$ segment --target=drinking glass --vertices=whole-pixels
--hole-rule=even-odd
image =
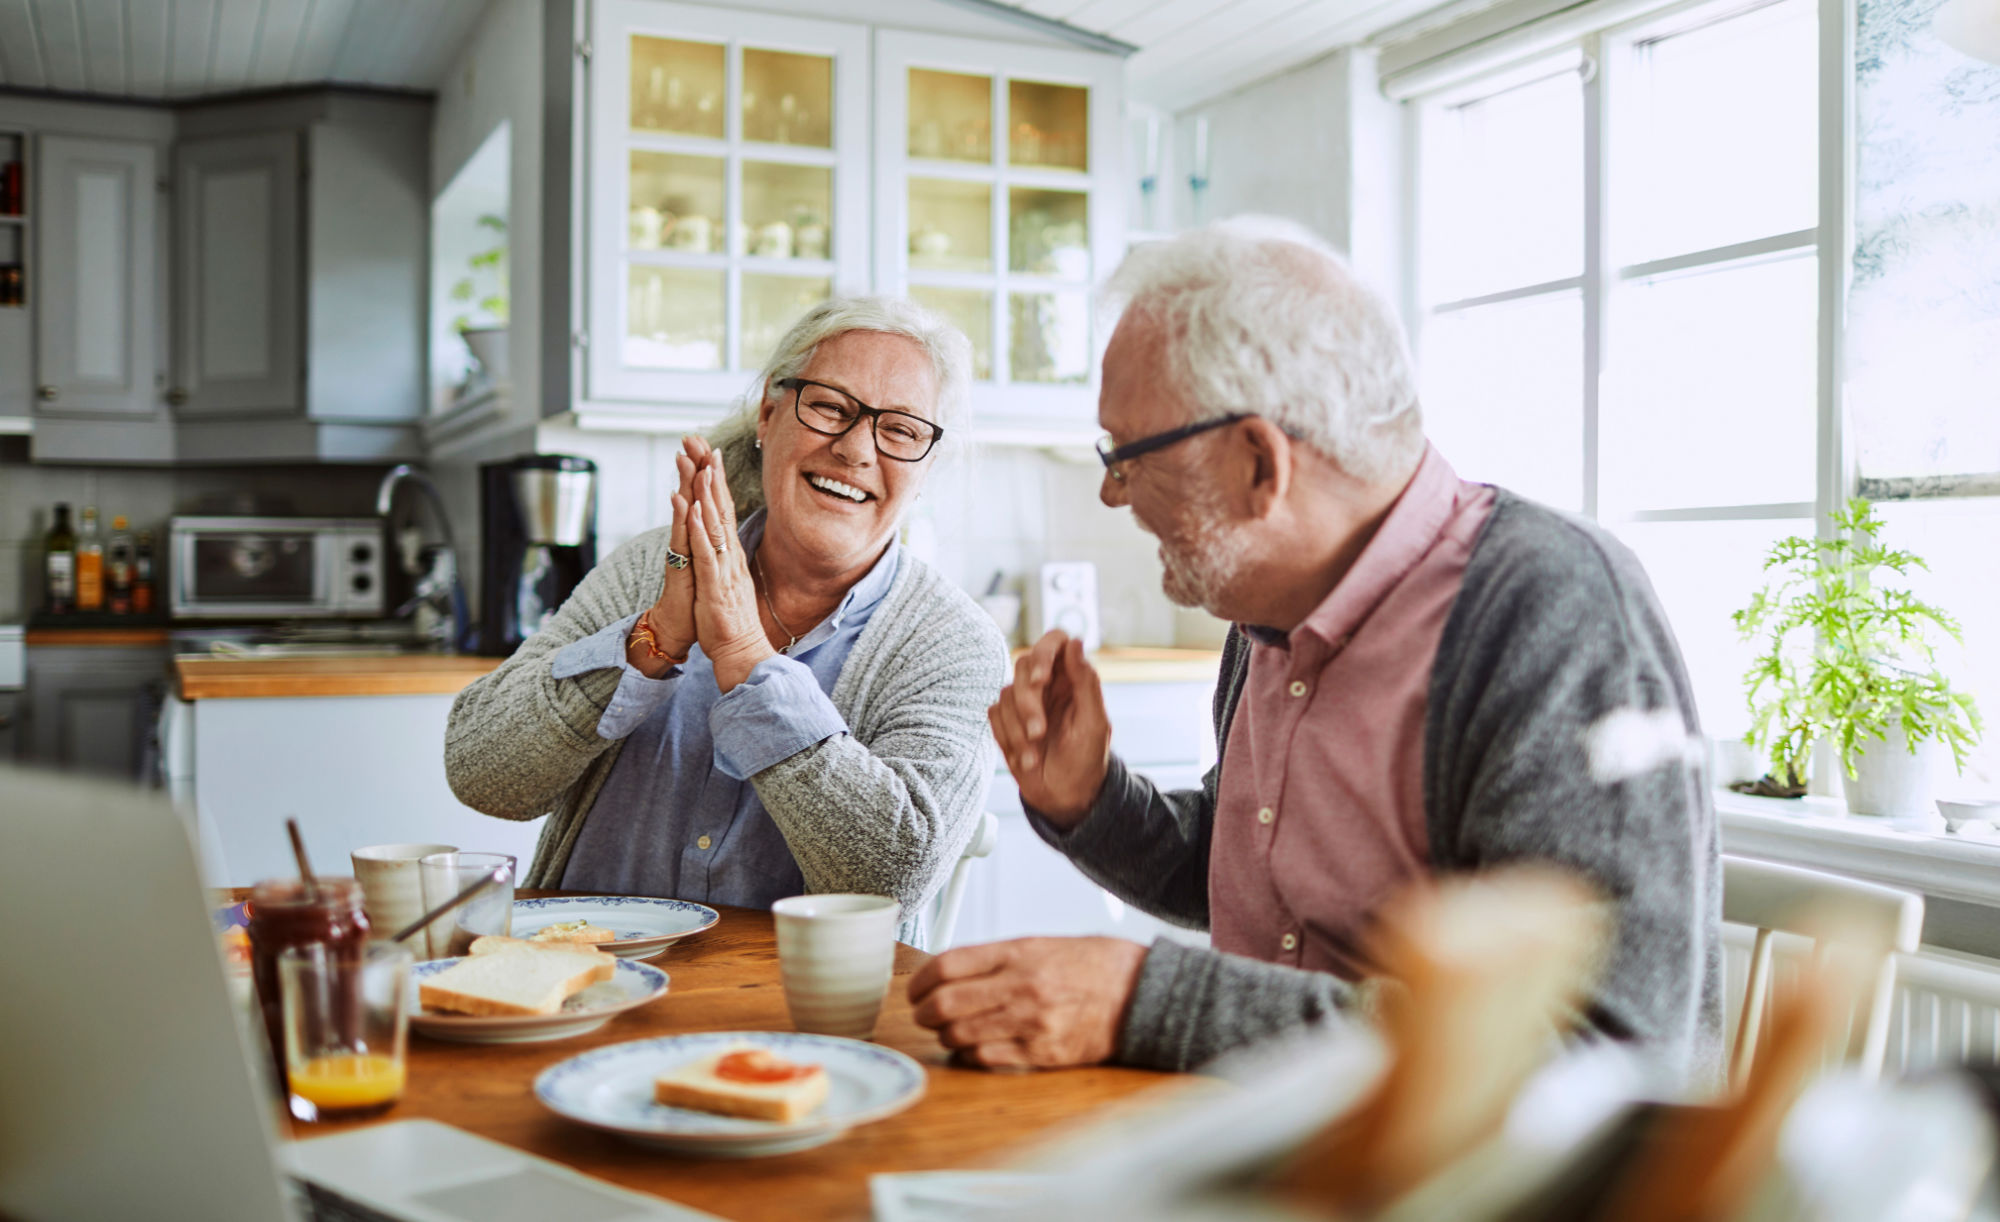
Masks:
[[[429,910],[452,898],[464,888],[500,867],[505,869],[505,879],[428,926],[426,933],[430,958],[466,956],[474,939],[489,935],[510,936],[517,861],[513,855],[477,852],[449,852],[427,855],[420,860],[424,910]]]
[[[345,955],[321,943],[292,947],[279,955],[278,968],[283,1003],[285,1058],[293,1115],[308,1120],[349,1119],[384,1112],[401,1097],[406,1078],[407,1007],[413,954],[406,945],[384,942],[369,944],[360,955]]]

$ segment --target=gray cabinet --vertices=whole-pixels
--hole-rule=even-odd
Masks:
[[[23,719],[20,694],[9,691],[0,691],[0,763],[11,763],[20,759]]]
[[[182,417],[221,413],[284,414],[301,410],[299,242],[300,139],[294,132],[279,133],[184,141],[175,150],[176,337],[175,402]]]
[[[36,345],[37,415],[150,416],[157,410],[159,365],[154,314],[155,268],[156,151],[145,142],[49,135],[41,139],[34,213],[39,229]]]
[[[150,781],[155,768],[154,729],[168,679],[169,654],[165,646],[57,645],[28,648],[24,719],[20,723],[21,761],[58,769]]]

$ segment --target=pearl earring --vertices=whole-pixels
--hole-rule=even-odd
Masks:
[[[759,451],[762,449],[762,443],[761,438],[755,438],[753,441],[753,448]]]

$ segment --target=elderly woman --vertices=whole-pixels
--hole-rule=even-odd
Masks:
[[[903,903],[905,941],[922,942],[922,910],[974,833],[993,762],[985,712],[1002,685],[1007,657],[997,629],[969,597],[897,544],[897,525],[918,495],[947,435],[960,434],[970,372],[967,339],[935,315],[910,301],[861,297],[823,302],[792,327],[763,372],[754,402],[716,431],[714,448],[698,437],[685,440],[670,525],[636,537],[591,572],[550,623],[456,701],[447,731],[446,766],[452,789],[468,805],[501,818],[530,819],[551,811],[525,885],[759,906],[800,891],[882,893]]]

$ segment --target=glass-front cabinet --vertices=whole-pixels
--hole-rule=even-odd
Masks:
[[[1118,128],[1119,61],[1100,55],[885,30],[876,34],[876,283],[880,291],[907,293],[951,317],[972,338],[975,357],[974,411],[984,432],[1082,436],[1094,429],[1096,357],[1106,337],[1095,333],[1090,289],[1110,271],[1123,246]]]
[[[835,293],[868,289],[868,45],[866,27],[645,0],[601,0],[595,10],[590,86],[587,399],[696,408],[727,403],[741,394],[785,330],[809,307]]]

